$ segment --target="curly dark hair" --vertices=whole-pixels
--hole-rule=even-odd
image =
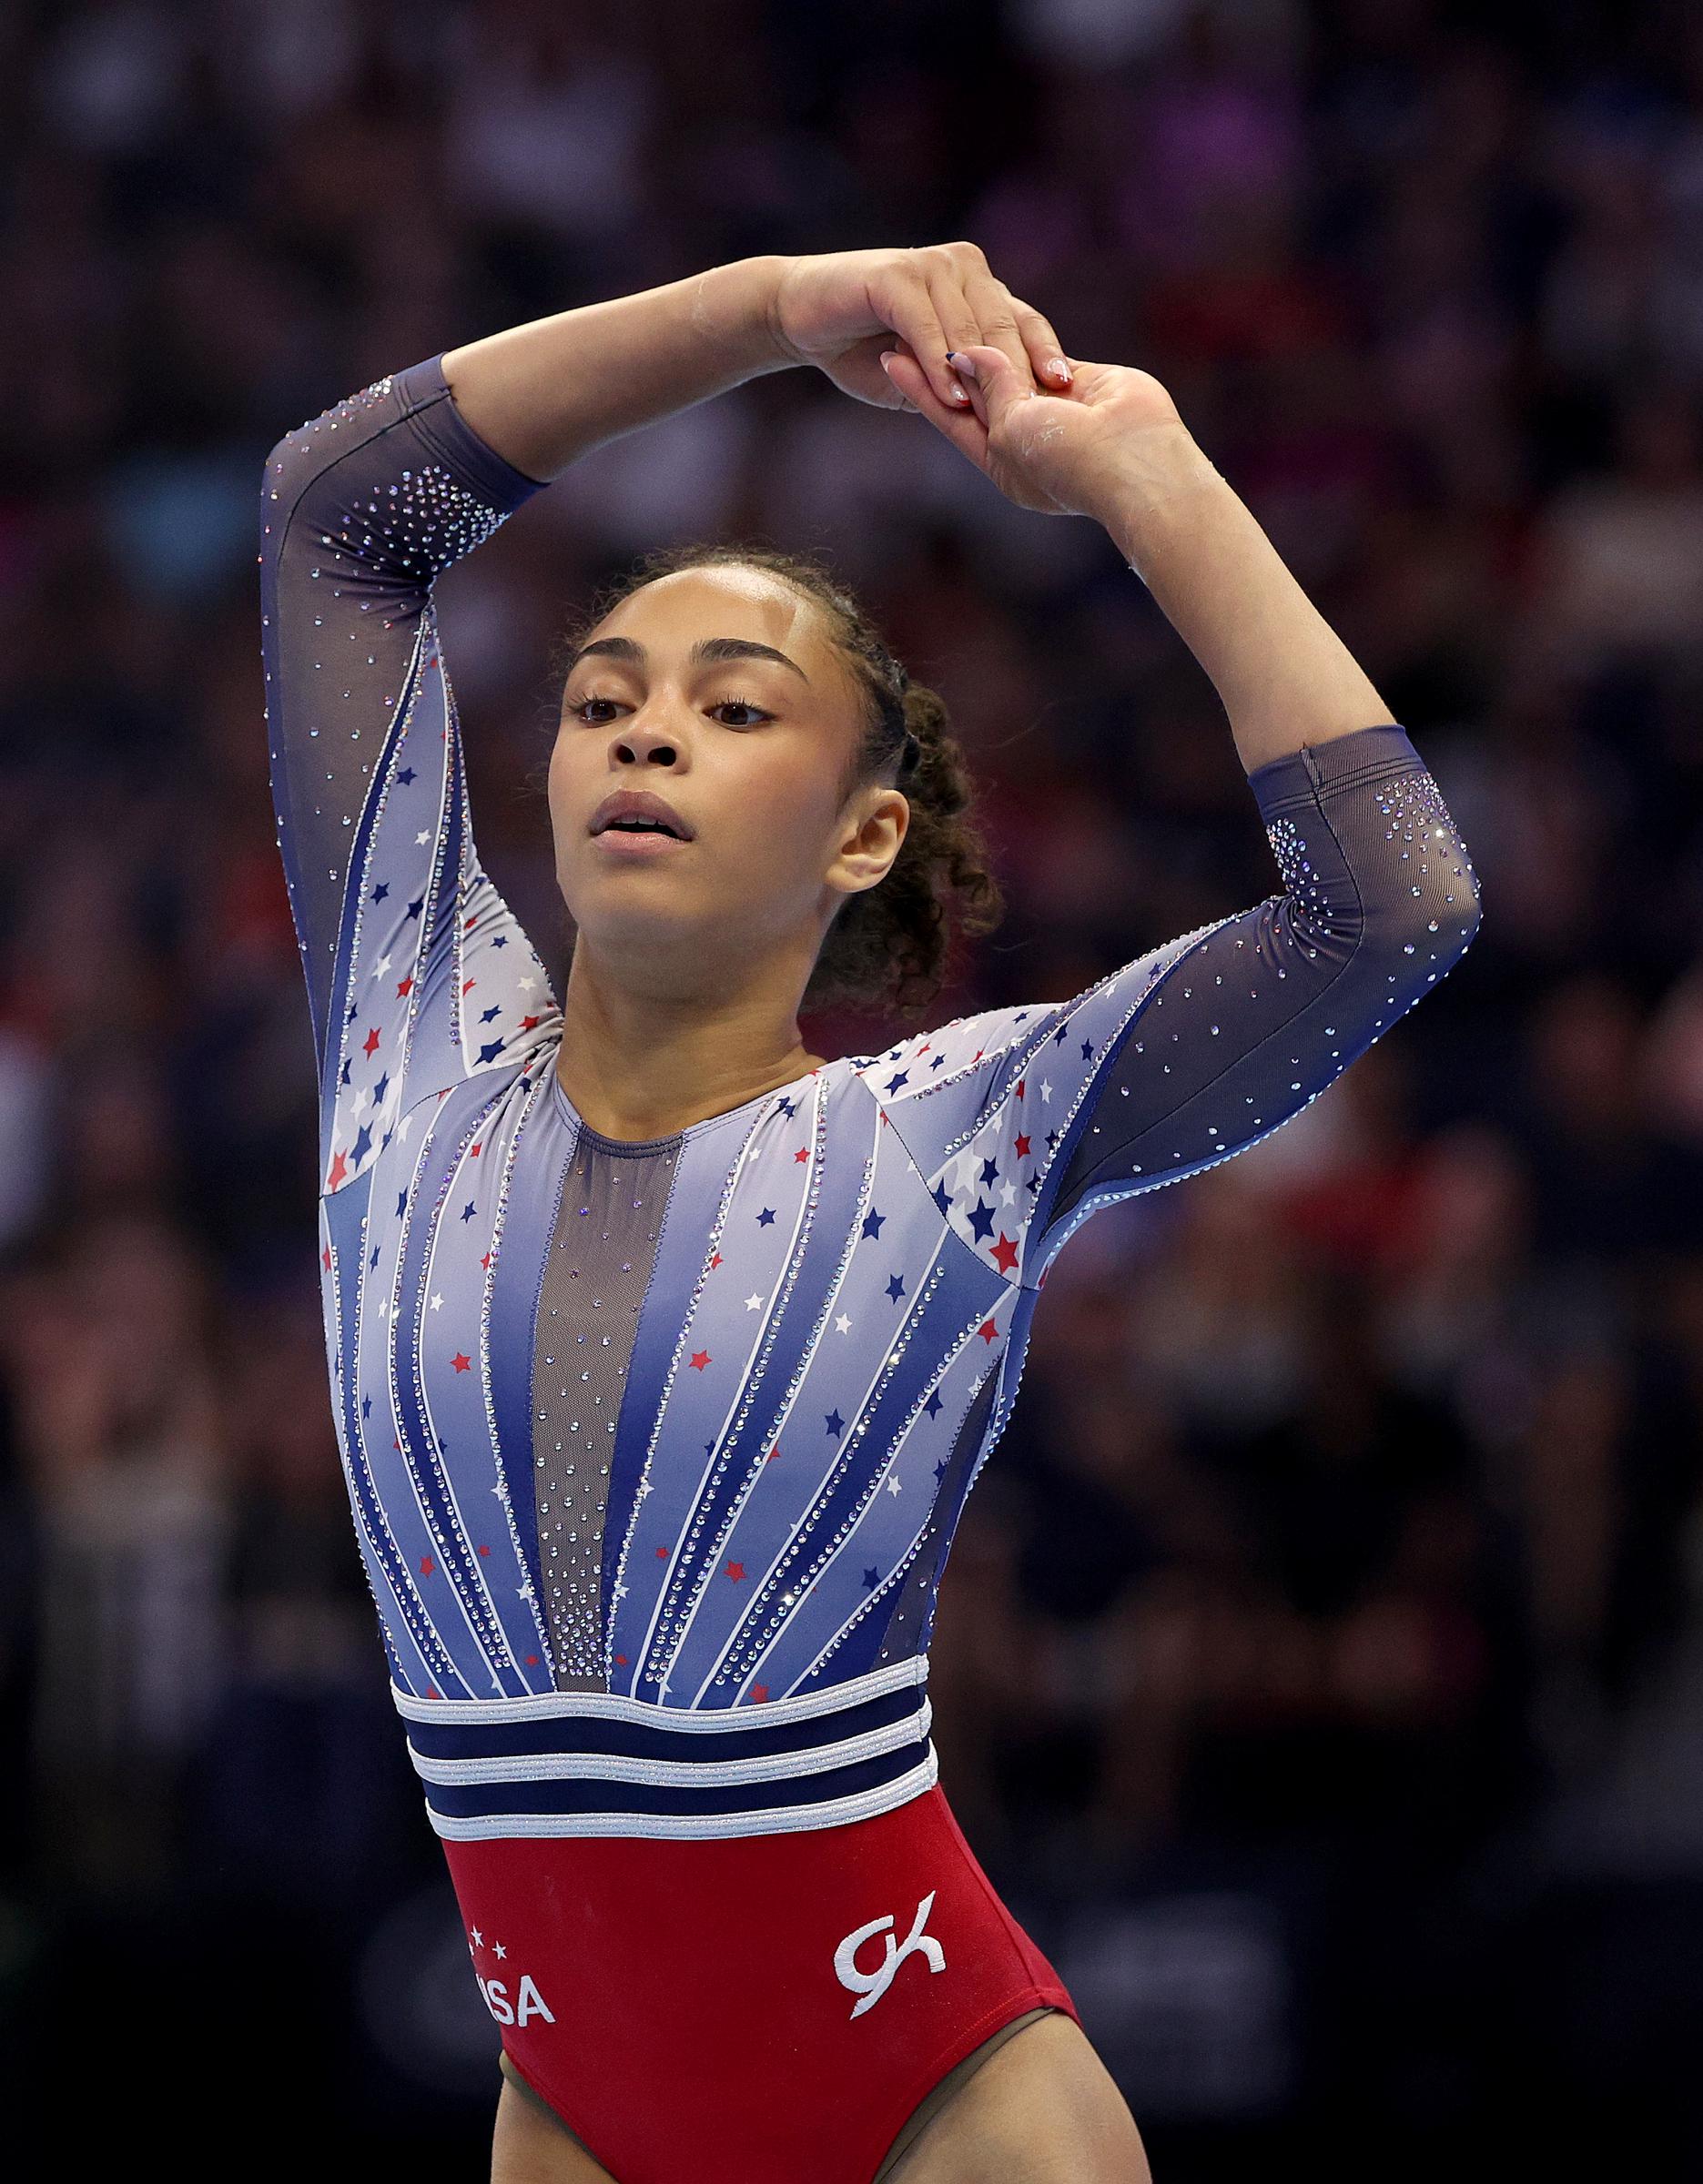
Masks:
[[[839,1006],[890,1009],[904,1018],[922,1015],[942,986],[954,938],[993,932],[1004,915],[1006,901],[988,864],[985,842],[969,811],[974,789],[960,744],[949,732],[947,708],[937,692],[911,681],[859,602],[817,559],[759,545],[696,541],[654,550],[600,592],[552,650],[551,677],[559,690],[573,655],[616,605],[659,578],[698,567],[751,566],[783,579],[823,608],[833,637],[866,699],[865,729],[839,784],[839,803],[863,784],[886,778],[901,790],[910,805],[909,824],[898,855],[881,884],[846,897],[827,930],[799,1007],[806,1012]]]

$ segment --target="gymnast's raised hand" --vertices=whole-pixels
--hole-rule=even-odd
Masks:
[[[978,244],[959,241],[917,248],[868,249],[797,258],[788,261],[774,290],[770,316],[778,345],[798,362],[816,365],[847,393],[879,407],[909,409],[926,417],[1019,505],[1041,511],[1103,516],[1113,448],[1127,460],[1133,436],[1147,426],[1181,427],[1175,406],[1159,381],[1140,369],[1068,359],[1048,318],[997,278]]]

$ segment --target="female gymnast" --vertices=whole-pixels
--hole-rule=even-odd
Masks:
[[[1313,1101],[1464,954],[1480,917],[1471,861],[1421,757],[1148,373],[1065,358],[1052,329],[964,244],[751,259],[477,339],[381,379],[278,442],[262,480],[261,598],[272,780],[321,1079],[320,1269],[332,1397],[348,1488],[399,1708],[503,2051],[492,2172],[497,2184],[1139,2184],[1149,2173],[1135,2125],[1054,1970],[990,1888],[938,1787],[925,1680],[938,1586],[963,1502],[1009,1413],[1048,1265],[1092,1211],[1229,1159]],[[958,746],[854,602],[820,568],[760,549],[695,548],[643,564],[573,641],[548,778],[556,875],[576,936],[562,996],[477,859],[432,581],[587,449],[759,375],[807,364],[858,400],[917,412],[1023,507],[1099,521],[1215,682],[1284,891],[1151,950],[1068,1000],[990,1010],[836,1061],[805,1051],[800,1004],[935,969],[956,896],[986,909]]]

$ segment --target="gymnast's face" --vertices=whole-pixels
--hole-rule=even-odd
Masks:
[[[789,961],[801,991],[833,915],[852,894],[880,882],[902,844],[909,807],[901,793],[875,783],[838,795],[862,734],[863,710],[855,678],[832,640],[825,611],[783,579],[752,566],[694,568],[654,580],[625,599],[598,624],[568,671],[548,779],[558,884],[581,935],[627,985],[676,996],[711,983],[742,984],[758,956]],[[688,838],[593,827],[605,799],[617,791],[648,792],[662,799],[691,832]]]

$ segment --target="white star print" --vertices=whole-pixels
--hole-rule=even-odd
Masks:
[[[507,1951],[503,1945],[498,1943],[493,1945],[494,1953],[499,1961],[506,1958]]]
[[[1009,1206],[1016,1197],[1016,1187],[1009,1182],[1002,1187],[1001,1195],[1002,1201],[1005,1205]]]
[[[430,830],[423,830],[416,834],[415,840],[416,845],[423,845],[430,841],[431,837]]]
[[[386,1296],[380,1302],[379,1309],[379,1317],[383,1320],[388,1320],[391,1315],[391,1299]]]
[[[652,1483],[647,1478],[641,1481],[637,1492],[636,1499],[641,1501],[653,1491]]]
[[[377,977],[381,976],[389,971],[391,964],[391,956],[387,953],[379,958],[374,967],[373,976]]]
[[[887,1490],[891,1495],[897,1496],[901,1491],[901,1482],[897,1473],[893,1473],[889,1478],[887,1483]]]
[[[762,1302],[761,1294],[755,1293],[745,1300],[745,1309],[750,1310],[760,1309]]]
[[[623,1583],[618,1583],[615,1589],[615,1597],[617,1601],[625,1597],[629,1589]]]
[[[435,1312],[441,1309],[444,1301],[441,1292],[432,1296],[430,1302],[430,1309]]]
[[[475,1928],[471,1930],[472,1943],[476,1946],[483,1946],[483,1936],[479,1929]]]
[[[836,1317],[835,1323],[837,1331],[844,1333],[848,1332],[852,1324],[850,1318],[843,1313]]]
[[[1051,1095],[1051,1087],[1048,1080],[1043,1079],[1041,1086],[1043,1104],[1049,1103]]]
[[[535,976],[529,974],[517,979],[516,984],[521,990],[530,992],[535,987],[538,982]]]

